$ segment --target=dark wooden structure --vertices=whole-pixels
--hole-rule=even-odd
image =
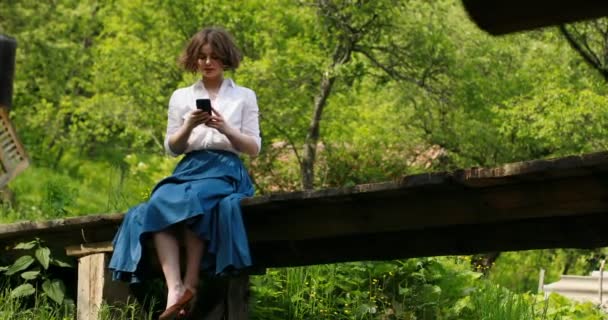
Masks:
[[[588,248],[608,246],[608,152],[546,160],[538,160],[508,164],[494,168],[474,168],[406,176],[396,181],[362,185],[349,188],[267,195],[244,200],[242,204],[255,264],[258,268],[295,266],[350,261],[394,259],[425,256],[470,254],[490,251],[520,250],[546,248]],[[107,283],[103,275],[108,253],[112,249],[110,243],[122,219],[122,214],[108,214],[38,222],[22,222],[0,226],[0,248],[10,247],[16,243],[40,237],[57,250],[68,248],[68,255],[80,257],[79,274],[95,274],[100,283]],[[103,290],[99,289],[97,294],[103,297]]]
[[[462,0],[463,4],[470,16],[480,28],[494,35],[497,35],[543,27],[608,16],[608,1],[595,0],[485,0]]]
[[[318,264],[348,261],[390,259],[423,256],[467,254],[498,250],[517,250],[564,247],[585,248],[608,246],[608,152],[546,160],[538,160],[508,164],[494,168],[477,168],[406,176],[397,181],[360,185],[350,188],[289,193],[255,197],[243,201],[244,216],[256,265],[263,268]],[[122,219],[122,214],[107,214],[37,222],[22,222],[0,226],[0,248],[37,236],[59,249],[75,244],[87,244],[111,241]]]

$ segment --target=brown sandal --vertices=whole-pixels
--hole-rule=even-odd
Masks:
[[[159,316],[159,320],[173,320],[179,315],[180,311],[184,309],[186,305],[188,305],[194,296],[193,292],[188,289],[187,288],[182,296],[175,304],[168,308]]]

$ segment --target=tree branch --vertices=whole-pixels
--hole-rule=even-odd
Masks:
[[[608,83],[608,70],[602,67],[602,65],[598,58],[591,52],[587,52],[575,38],[573,34],[569,31],[567,29],[565,25],[560,25],[559,29],[566,39],[571,47],[593,68],[597,70],[604,78]]]

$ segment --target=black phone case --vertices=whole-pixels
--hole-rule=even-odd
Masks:
[[[196,102],[197,109],[200,109],[209,113],[210,115],[211,113],[211,103],[209,99],[197,99]]]

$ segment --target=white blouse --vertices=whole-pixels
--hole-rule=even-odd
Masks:
[[[261,140],[259,126],[259,110],[255,93],[250,89],[236,85],[232,79],[224,79],[216,98],[212,101],[212,105],[223,117],[227,124],[234,128],[239,129],[240,132],[253,138],[257,144],[259,153],[261,146]],[[167,129],[164,144],[165,149],[170,156],[179,156],[169,148],[169,137],[179,130],[188,114],[196,109],[196,99],[211,98],[200,79],[190,87],[180,88],[174,91],[169,101]],[[216,149],[230,151],[238,154],[226,136],[215,129],[201,124],[193,129],[184,154],[194,150],[207,149]]]

